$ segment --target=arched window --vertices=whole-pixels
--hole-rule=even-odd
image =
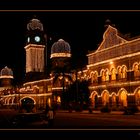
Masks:
[[[121,71],[121,67],[118,67],[118,79],[121,79],[121,74],[122,76]]]
[[[96,70],[93,75],[93,80],[94,82],[98,82],[98,74]]]
[[[102,82],[104,82],[106,78],[105,75],[105,71],[103,69],[101,72],[101,76]]]
[[[111,71],[111,80],[116,80],[116,72],[115,68],[112,68]]]
[[[114,93],[112,96],[112,107],[115,107],[116,105],[116,95]]]
[[[120,90],[119,95],[119,102],[120,106],[125,107],[127,106],[127,91],[123,89],[124,90]]]
[[[82,77],[82,72],[78,72],[77,77],[77,79],[80,79],[81,81]]]
[[[59,96],[57,96],[57,103],[61,103],[61,97]]]
[[[90,96],[91,106],[95,108],[97,107],[98,99],[98,95],[97,97],[98,93],[95,91],[93,91]]]
[[[76,81],[76,74],[72,74],[72,77],[73,81]]]
[[[135,103],[137,107],[137,108],[140,112],[140,87],[139,87],[134,91],[135,95]]]
[[[96,70],[94,73],[93,71],[90,75],[91,79],[91,83],[99,82],[98,81],[98,72]]]
[[[121,71],[122,73],[122,77],[120,78],[124,79],[127,78],[127,70],[126,66],[123,66]]]
[[[109,72],[107,68],[105,71],[105,81],[109,81]]]
[[[102,102],[103,106],[105,106],[109,104],[109,95],[108,91],[104,90],[106,91],[103,91],[102,96]]]
[[[136,64],[134,64],[133,68],[134,72],[134,76],[135,78],[140,76],[140,68],[139,70],[140,64],[139,66],[137,62]]]
[[[90,73],[91,83],[95,82],[94,81],[93,76],[95,74],[92,72]]]
[[[84,80],[89,80],[90,78],[90,71],[88,70],[84,72]]]

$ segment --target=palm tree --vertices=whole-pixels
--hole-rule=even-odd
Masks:
[[[66,99],[65,97],[66,89],[72,82],[73,84],[73,80],[70,73],[70,62],[68,60],[64,59],[65,60],[59,59],[62,61],[59,61],[58,65],[54,65],[52,68],[52,72],[54,77],[53,80],[53,85],[57,84],[58,80],[62,81],[61,82],[61,85],[58,85],[62,87],[62,93],[61,97],[63,98],[63,103],[65,104],[67,100]],[[57,61],[53,61],[56,63],[57,63]]]
[[[83,108],[83,106],[85,106],[84,108],[87,108],[89,104],[89,98],[90,92],[88,86],[89,86],[89,82],[86,80],[80,81],[78,80],[72,83],[68,89],[69,95],[69,102],[73,102],[74,104],[75,110],[78,110]],[[78,92],[77,89],[77,85],[78,87]]]

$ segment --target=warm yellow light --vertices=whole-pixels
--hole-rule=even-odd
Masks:
[[[57,103],[61,103],[61,97],[59,95],[57,98]]]
[[[55,53],[51,54],[51,57],[49,58],[60,57],[71,57],[71,54],[69,53]]]
[[[111,61],[110,64],[113,64],[113,61]]]
[[[0,79],[6,78],[10,78],[13,79],[13,76],[9,75],[2,75],[1,77],[0,75]]]

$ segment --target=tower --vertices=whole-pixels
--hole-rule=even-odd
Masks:
[[[34,18],[27,24],[27,40],[25,48],[26,54],[26,81],[30,81],[37,80],[41,79],[44,74],[45,66],[45,49],[46,41],[44,32],[43,25],[38,19]]]
[[[60,39],[52,45],[51,50],[51,56],[50,56],[52,67],[51,75],[53,78],[53,87],[54,85],[55,89],[53,89],[53,95],[56,103],[60,105],[60,104],[65,106],[65,104],[67,100],[65,94],[67,88],[71,83],[70,65],[71,61],[71,48],[70,44],[62,39]],[[61,89],[62,87],[62,91]]]

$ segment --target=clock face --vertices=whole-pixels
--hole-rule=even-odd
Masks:
[[[39,36],[35,36],[35,41],[38,42],[40,41],[40,37]]]
[[[30,42],[30,37],[28,37],[27,40],[27,42]]]

